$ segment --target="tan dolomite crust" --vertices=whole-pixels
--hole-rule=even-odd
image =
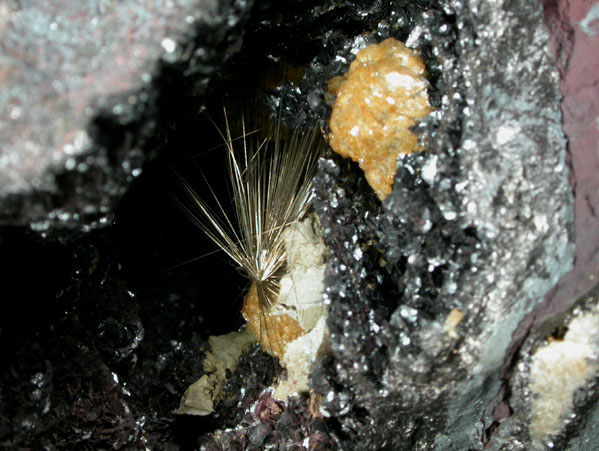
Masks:
[[[424,150],[418,143],[417,136],[409,130],[417,121],[434,111],[428,101],[425,65],[416,52],[392,37],[380,43],[368,46],[358,52],[347,74],[329,80],[328,90],[335,98],[330,121],[329,143],[334,151],[359,163],[368,182],[382,201],[391,192],[397,157],[400,153],[410,153]]]
[[[280,359],[284,356],[286,345],[306,333],[300,326],[297,320],[286,314],[278,315],[270,315],[259,305],[259,301],[255,285],[253,283],[249,291],[244,300],[244,304],[242,310],[242,314],[247,323],[247,328],[259,341],[265,351],[272,355]]]

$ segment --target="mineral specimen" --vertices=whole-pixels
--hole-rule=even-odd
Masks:
[[[203,370],[206,374],[188,388],[184,394],[178,412],[179,414],[206,415],[213,413],[215,404],[222,398],[227,373],[232,372],[237,366],[238,361],[241,356],[255,341],[254,335],[246,331],[234,332],[225,335],[209,337],[210,351],[206,352],[203,364]]]
[[[249,449],[374,449],[515,451],[541,448],[595,450],[599,433],[599,394],[592,323],[578,321],[595,315],[599,296],[598,133],[597,6],[586,0],[467,0],[391,2],[344,1],[142,0],[131,2],[25,1],[0,3],[1,98],[0,137],[4,145],[0,159],[0,222],[43,230],[87,230],[116,216],[118,224],[59,245],[13,227],[0,230],[0,267],[4,285],[0,327],[3,364],[0,374],[0,445],[12,449]],[[324,295],[328,304],[331,353],[316,360],[310,386],[322,395],[321,410],[305,396],[280,402],[262,390],[273,382],[274,360],[255,346],[242,356],[224,384],[223,396],[209,417],[174,415],[184,389],[202,374],[203,334],[223,334],[240,325],[221,324],[223,311],[210,312],[214,299],[236,298],[238,278],[219,265],[217,291],[199,283],[193,264],[173,272],[160,271],[175,249],[192,241],[162,201],[164,176],[183,143],[197,142],[197,113],[205,93],[218,93],[225,80],[251,77],[248,62],[263,54],[307,67],[302,81],[275,93],[286,95],[285,119],[300,126],[315,118],[327,126],[326,81],[345,72],[359,50],[392,36],[419,51],[428,71],[430,103],[436,110],[413,129],[428,151],[402,157],[393,190],[382,204],[368,186],[358,165],[335,155],[322,162],[317,181],[317,206],[329,252]],[[582,351],[588,377],[552,394],[548,388],[572,370],[544,359],[550,349]],[[96,123],[71,116],[66,98],[105,112]],[[141,81],[118,93],[102,74],[105,67]],[[570,266],[576,238],[576,265],[548,295],[543,295]],[[572,197],[566,169],[575,189],[576,231],[572,231]],[[165,141],[158,165],[146,164]],[[552,34],[554,54],[546,43]],[[43,59],[47,71],[36,70]]]
[[[245,298],[242,313],[247,322],[247,327],[256,337],[267,352],[282,359],[286,351],[287,345],[313,329],[321,317],[326,316],[326,310],[322,301],[322,296],[326,249],[322,243],[322,232],[316,217],[312,215],[301,222],[290,225],[283,234],[287,259],[286,273],[280,280],[281,289],[277,300],[268,312],[260,303],[253,284]]]
[[[260,304],[255,286],[252,285],[244,300],[244,304],[242,309],[242,313],[247,322],[248,329],[254,336],[258,338],[264,349],[271,354],[280,358],[284,355],[285,349],[288,344],[305,333],[296,319],[292,318],[288,314],[270,315]]]
[[[390,193],[398,155],[424,150],[418,143],[418,138],[410,129],[421,119],[433,111],[428,99],[425,64],[416,52],[395,39],[390,38],[378,44],[373,44],[359,51],[350,66],[349,72],[342,76],[331,79],[328,85],[329,92],[336,96],[329,123],[331,131],[329,141],[332,149],[341,155],[358,162],[372,188],[382,201]]]
[[[260,305],[253,286],[246,296],[242,310],[248,328],[256,337],[267,352],[279,358],[280,363],[287,371],[287,378],[279,383],[275,389],[274,396],[283,400],[294,392],[305,392],[309,391],[308,378],[312,363],[326,348],[327,330],[325,322],[326,312],[322,297],[326,249],[322,242],[322,231],[316,217],[312,215],[303,221],[289,226],[284,232],[285,246],[287,258],[287,272],[281,279],[281,289],[277,301],[268,312]]]
[[[191,101],[206,90],[208,79],[238,47],[239,39],[227,37],[238,26],[247,4],[236,6],[238,14],[234,20],[227,11],[234,6],[220,8],[217,1],[149,0],[127,3],[96,0],[88,2],[3,2],[0,6],[0,79],[2,83],[0,96],[0,225],[28,225],[38,231],[62,229],[65,233],[107,226],[114,217],[114,209],[133,181],[141,174],[143,163],[155,157],[162,143],[156,139],[160,126],[158,117],[166,117],[164,108],[171,108],[164,99],[184,95]],[[184,62],[188,65],[185,75],[167,71],[158,74],[159,68],[173,67]],[[168,121],[172,121],[180,110],[181,102],[177,102]],[[183,40],[194,43],[183,48],[178,42]]]
[[[586,386],[592,379],[597,377],[599,352],[599,304],[595,304],[589,312],[579,312],[567,325],[568,330],[562,339],[554,339],[536,351],[532,357],[530,368],[531,411],[530,430],[531,435],[536,441],[543,442],[560,433],[567,422],[569,416],[573,414],[575,392]]]
[[[502,392],[502,372],[513,331],[554,284],[572,267],[573,247],[569,231],[573,223],[572,196],[567,177],[565,138],[562,132],[557,72],[550,55],[540,5],[520,0],[505,2],[449,1],[441,11],[427,10],[405,42],[425,54],[431,73],[440,67],[434,87],[442,89],[438,108],[415,128],[429,151],[400,155],[392,189],[380,208],[368,198],[352,166],[333,157],[322,163],[316,179],[316,206],[331,253],[325,280],[332,358],[322,360],[311,376],[315,390],[323,396],[323,411],[335,418],[345,442],[360,443],[361,449],[478,449],[495,422],[489,407]]]

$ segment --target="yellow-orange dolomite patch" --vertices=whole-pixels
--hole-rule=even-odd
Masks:
[[[328,91],[336,97],[329,124],[331,130],[329,141],[334,151],[359,163],[368,182],[382,201],[391,192],[397,157],[401,153],[409,153],[424,150],[418,143],[417,136],[409,130],[421,119],[433,111],[428,99],[425,65],[417,53],[391,37],[381,43],[368,46],[358,52],[347,74],[329,80]]]
[[[256,286],[252,284],[249,291],[245,297],[242,309],[242,314],[247,323],[247,328],[259,341],[262,346],[268,353],[281,359],[283,357],[287,344],[305,334],[298,321],[286,314],[276,315],[269,315],[259,303]]]

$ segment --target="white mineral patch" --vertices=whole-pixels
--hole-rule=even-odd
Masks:
[[[421,80],[417,80],[413,77],[409,75],[401,74],[398,72],[391,72],[386,75],[385,79],[393,88],[397,87],[401,87],[408,90],[412,89],[416,86],[423,84]]]
[[[288,345],[281,363],[287,370],[287,379],[279,381],[274,390],[273,396],[278,399],[285,400],[289,396],[295,393],[305,392],[309,392],[309,376],[312,365],[318,355],[325,350],[327,344],[328,330],[326,326],[326,317],[322,316],[318,321],[315,327],[307,334],[296,339]]]
[[[205,375],[188,387],[182,398],[178,412],[180,414],[196,415],[203,416],[211,414],[214,410],[214,405],[221,398],[227,370],[232,372],[236,367],[240,357],[256,340],[254,336],[246,330],[219,336],[209,336],[210,351],[206,353],[203,368]]]
[[[288,267],[287,274],[281,278],[281,287],[275,313],[285,313],[297,320],[302,328],[307,332],[314,328],[319,319],[326,313],[326,308],[323,302],[322,294],[324,289],[324,276],[326,248],[322,241],[322,232],[316,216],[312,215],[303,221],[292,225],[284,231],[284,236]]]
[[[328,332],[326,325],[326,307],[323,301],[325,258],[327,250],[322,241],[322,230],[314,214],[302,222],[291,225],[284,233],[284,237],[287,256],[288,271],[281,281],[281,288],[276,308],[278,313],[285,313],[298,321],[300,325],[307,333],[287,345],[281,364],[287,369],[287,379],[279,381],[272,396],[282,400],[295,393],[309,391],[308,379],[311,367],[318,354],[326,348]]]
[[[505,144],[511,140],[520,132],[520,128],[517,123],[512,126],[500,126],[496,134],[496,138],[497,142],[501,145]]]
[[[538,350],[533,357],[530,373],[530,382],[529,386],[533,395],[531,410],[532,415],[530,425],[531,436],[540,441],[545,441],[562,430],[572,413],[574,393],[596,375],[598,368],[597,362],[599,350],[599,305],[590,312],[583,314],[573,319],[568,326],[568,331],[562,340],[555,340]]]

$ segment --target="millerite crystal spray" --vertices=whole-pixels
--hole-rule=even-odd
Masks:
[[[211,208],[206,201],[183,180],[184,189],[192,201],[190,206],[178,201],[191,220],[233,260],[252,284],[243,311],[248,323],[248,329],[256,335],[267,352],[279,357],[283,354],[285,344],[295,339],[304,333],[296,320],[286,315],[268,316],[278,298],[281,277],[286,273],[286,256],[284,232],[287,227],[306,218],[311,209],[312,183],[318,160],[325,148],[319,130],[315,128],[290,130],[283,126],[279,119],[263,121],[262,129],[248,131],[244,116],[240,118],[242,134],[241,139],[234,139],[225,109],[225,130],[219,132],[225,144],[228,182],[232,195],[233,214],[227,214],[224,205],[232,201],[220,198],[212,191],[216,208]]]

